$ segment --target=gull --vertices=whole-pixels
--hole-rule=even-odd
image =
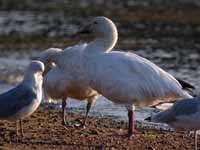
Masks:
[[[89,111],[90,111],[91,107],[95,102],[98,97],[98,92],[97,92],[91,88],[85,80],[84,73],[82,65],[81,57],[83,50],[87,45],[88,44],[79,44],[81,45],[76,45],[72,47],[69,47],[63,50],[61,49],[56,48],[52,48],[48,49],[42,53],[39,57],[39,60],[43,62],[45,64],[45,68],[48,68],[45,70],[44,77],[44,81],[43,85],[45,100],[51,100],[49,99],[58,100],[62,99],[62,124],[65,126],[71,126],[66,122],[65,117],[65,112],[67,105],[67,97],[72,98],[78,100],[82,100],[87,99],[87,108],[85,117],[83,122],[80,127],[85,127]]]
[[[73,36],[77,36],[81,34],[87,34],[91,33],[96,38],[88,43],[86,47],[84,48],[81,60],[82,60],[84,74],[85,80],[90,87],[111,101],[117,104],[125,105],[128,111],[128,116],[129,120],[128,125],[128,132],[127,136],[131,139],[133,137],[134,129],[134,113],[135,107],[140,106],[140,107],[152,105],[162,101],[170,101],[175,99],[188,98],[193,97],[185,91],[181,85],[173,76],[162,69],[156,65],[152,62],[144,58],[133,53],[128,52],[112,51],[117,42],[118,36],[118,32],[116,27],[114,23],[109,19],[105,17],[101,16],[102,17],[95,17],[84,26]]]
[[[16,126],[16,132],[18,136],[18,123],[20,123],[20,128],[21,136],[23,136],[22,121],[25,118],[29,116],[37,109],[41,102],[42,98],[42,85],[43,79],[42,74],[44,70],[44,65],[42,62],[38,61],[32,61],[26,70],[24,77],[22,81],[19,85],[12,89],[0,95],[0,119],[2,120],[6,120],[17,121]]]
[[[195,150],[197,150],[197,135],[196,131],[200,129],[200,98],[198,97],[191,99],[185,99],[178,101],[169,109],[161,112],[145,119],[146,120],[153,122],[165,123],[172,127],[173,128],[179,131],[195,131]]]

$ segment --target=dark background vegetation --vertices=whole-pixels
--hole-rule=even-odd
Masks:
[[[9,49],[14,47],[19,48],[46,48],[50,46],[64,47],[76,42],[65,39],[68,35],[76,31],[85,18],[93,16],[106,16],[112,19],[117,25],[120,35],[119,42],[116,48],[133,49],[144,48],[148,47],[152,48],[173,49],[185,48],[196,49],[200,48],[199,42],[200,34],[200,0],[122,0],[61,0],[51,0],[47,1],[39,0],[0,0],[0,47]]]

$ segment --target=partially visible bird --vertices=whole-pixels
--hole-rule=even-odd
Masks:
[[[65,110],[67,106],[67,102],[66,101],[68,97],[79,100],[82,100],[87,99],[87,107],[86,114],[84,120],[84,121],[81,125],[81,126],[85,126],[86,125],[87,117],[92,105],[94,104],[99,95],[96,91],[91,88],[85,80],[81,57],[82,57],[82,53],[83,49],[88,45],[86,44],[81,44],[62,50],[63,49],[52,48],[48,49],[42,53],[39,59],[41,61],[45,64],[45,68],[47,68],[47,70],[45,70],[43,87],[44,91],[45,98],[46,100],[51,99],[57,100],[62,99],[62,124],[65,126],[69,126],[66,121],[65,118]]]
[[[200,99],[198,96],[197,98],[189,99],[185,99],[178,101],[169,109],[154,115],[145,119],[145,120],[153,122],[165,123],[177,130],[180,131],[195,131],[195,150],[197,150],[197,135],[196,130],[199,130],[200,128]]]
[[[41,102],[42,98],[42,85],[43,79],[42,74],[44,70],[44,65],[42,62],[38,61],[32,61],[28,67],[25,73],[23,81],[16,87],[0,95],[0,119],[3,120],[10,120],[17,121],[16,128],[17,134],[18,136],[18,121],[20,121],[20,128],[21,134],[23,137],[22,120],[23,119],[29,116],[37,109]]]
[[[115,103],[121,104],[125,105],[128,110],[129,123],[128,132],[128,137],[132,137],[134,130],[134,122],[133,122],[135,106],[146,106],[151,105],[157,103],[161,101],[168,101],[180,98],[191,98],[192,96],[185,92],[179,82],[171,75],[153,63],[148,60],[133,53],[123,52],[119,51],[115,51],[111,52],[116,43],[118,38],[118,34],[117,29],[114,23],[109,19],[105,17],[96,17],[76,34],[87,33],[92,33],[96,38],[88,44],[83,51],[82,57],[81,59],[82,61],[85,80],[91,88],[97,91],[104,96]]]

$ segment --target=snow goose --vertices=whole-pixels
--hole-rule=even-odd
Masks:
[[[31,115],[38,107],[41,102],[42,98],[42,83],[43,79],[42,74],[44,70],[44,65],[42,62],[38,61],[32,61],[28,67],[25,73],[23,81],[16,87],[0,95],[0,119],[5,120],[12,120],[17,121],[16,130],[18,136],[18,120],[20,120],[20,126],[21,136],[23,136],[22,123],[22,119]]]
[[[66,123],[65,116],[65,110],[67,106],[67,104],[66,99],[69,97],[74,99],[81,100],[87,99],[87,108],[85,117],[84,121],[81,126],[85,126],[89,111],[90,111],[92,105],[96,100],[98,96],[98,94],[96,91],[89,87],[88,83],[83,79],[85,79],[81,59],[82,52],[84,48],[85,48],[87,44],[79,44],[81,45],[76,45],[63,50],[55,48],[51,48],[43,52],[40,57],[39,60],[43,62],[44,63],[47,70],[45,70],[44,81],[43,86],[45,98],[46,100],[51,99],[57,100],[62,99],[62,123],[65,127],[70,125]]]
[[[199,130],[200,128],[200,98],[198,97],[199,98],[189,99],[184,99],[177,102],[169,109],[152,116],[145,119],[146,120],[154,122],[165,123],[177,130],[188,131],[189,131],[193,130],[195,134],[195,150],[197,150],[197,135],[196,130]]]
[[[114,23],[109,19],[105,17],[96,17],[79,31],[76,36],[82,33],[93,33],[95,39],[89,43],[84,50],[82,56],[82,60],[84,67],[84,72],[85,82],[89,83],[90,87],[94,89],[107,98],[115,103],[120,104],[124,104],[128,111],[129,124],[128,127],[128,137],[132,137],[134,130],[134,121],[133,123],[135,106],[146,106],[150,105],[155,104],[162,101],[168,101],[172,100],[176,98],[192,98],[189,94],[183,90],[181,84],[171,75],[153,63],[148,60],[133,53],[124,52],[116,51],[111,52],[117,41],[118,37],[118,32],[116,27]]]

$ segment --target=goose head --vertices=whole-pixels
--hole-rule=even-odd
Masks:
[[[45,72],[44,70],[43,76],[47,74],[49,70],[51,70],[55,65],[56,64],[58,63],[60,54],[61,54],[62,50],[63,49],[55,48],[50,48],[41,53],[39,57],[36,59],[44,63],[45,67]]]
[[[92,19],[89,23],[82,27],[83,28],[79,30],[77,34],[92,34],[95,38],[96,39],[92,42],[97,45],[98,43],[103,46],[104,51],[108,52],[108,51],[112,50],[112,49],[115,45],[117,41],[118,37],[118,32],[116,27],[114,23],[109,19],[105,17],[101,16],[100,17],[96,17]]]

